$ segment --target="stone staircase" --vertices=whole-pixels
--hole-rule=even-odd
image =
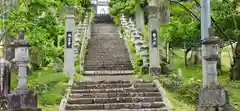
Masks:
[[[135,81],[133,82],[124,80],[110,81],[98,81],[92,82],[88,81],[82,82],[75,82],[73,86],[72,85],[71,93],[67,102],[66,109],[68,111],[77,111],[84,110],[88,111],[92,110],[96,110],[100,111],[103,110],[120,111],[118,110],[125,111],[168,111],[166,108],[160,93],[159,93],[158,89],[153,82]]]
[[[85,69],[85,71],[114,70],[133,70],[133,68],[130,61],[127,49],[124,44],[124,41],[120,39],[118,35],[118,31],[117,27],[112,24],[95,24],[95,25],[92,31],[92,37],[89,41],[88,47],[88,51],[86,57],[86,62],[84,67]]]
[[[155,81],[144,81],[134,76],[133,68],[130,61],[128,52],[124,44],[124,41],[120,39],[117,33],[118,30],[117,27],[112,24],[96,24],[95,25],[92,31],[92,36],[89,41],[88,52],[86,56],[84,70],[84,77],[82,81],[73,80],[70,84],[69,94],[68,95],[64,110],[59,111],[170,111],[164,94],[161,89],[159,83]]]

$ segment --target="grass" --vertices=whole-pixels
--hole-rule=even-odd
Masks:
[[[228,55],[228,49],[224,49],[221,54],[222,60],[223,74],[218,77],[218,80],[220,84],[226,88],[230,96],[230,103],[238,110],[240,110],[240,98],[239,94],[240,90],[240,81],[230,81],[228,75],[230,64],[230,60]],[[194,97],[191,92],[191,89],[187,89],[187,87],[191,86],[190,80],[193,78],[195,78],[199,80],[202,80],[202,68],[198,65],[194,66],[194,65],[186,67],[185,69],[184,64],[184,59],[179,57],[175,57],[175,65],[174,63],[175,73],[179,67],[182,71],[183,75],[183,86],[186,88],[182,90],[189,90],[184,92],[187,93],[188,93]],[[165,88],[170,101],[171,101],[174,107],[174,111],[194,111],[195,103],[192,103],[187,100],[180,98],[187,95],[189,94],[184,94],[180,92],[182,91],[174,91],[170,90],[167,88]],[[166,79],[167,81],[171,81],[171,78],[169,77],[159,77],[160,81]],[[176,53],[182,57],[183,57],[183,51],[179,50],[176,51]],[[149,77],[143,77],[146,78],[151,78]]]
[[[66,89],[69,78],[70,77],[65,74],[61,73],[57,73],[53,72],[50,68],[46,68],[40,71],[34,72],[32,72],[28,77],[28,87],[34,90],[38,95],[38,106],[44,110],[42,111],[58,111],[58,109],[60,102],[62,98],[65,93],[65,89]],[[17,84],[17,76],[16,74],[12,74],[11,88],[13,89],[16,88]]]

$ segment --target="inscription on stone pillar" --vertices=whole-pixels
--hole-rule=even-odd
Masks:
[[[152,40],[151,38],[152,42],[151,40],[152,46],[153,47],[157,47],[157,38],[158,40],[157,35],[157,30],[155,29],[153,30],[152,30],[151,34],[152,32]]]
[[[72,32],[68,32],[66,33],[66,37],[67,43],[66,44],[66,48],[72,48]]]

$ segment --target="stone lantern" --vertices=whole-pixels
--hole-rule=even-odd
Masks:
[[[32,89],[27,88],[27,65],[29,62],[29,54],[28,47],[29,45],[27,41],[25,40],[24,39],[24,34],[22,30],[19,34],[19,40],[15,40],[15,57],[13,61],[14,62],[17,64],[19,70],[18,73],[18,86],[13,93],[8,95],[8,110],[11,111],[41,111],[41,109],[37,108],[37,96],[33,91]]]

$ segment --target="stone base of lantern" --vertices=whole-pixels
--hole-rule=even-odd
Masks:
[[[160,66],[158,67],[150,67],[149,70],[150,74],[154,76],[160,76],[161,74],[161,67]]]
[[[8,111],[41,111],[41,109],[39,108],[37,108],[37,95],[30,89],[16,89],[13,93],[8,95]]]
[[[204,88],[200,89],[199,94],[199,102],[197,106],[196,104],[196,111],[236,111],[236,109],[230,106],[229,103],[228,95],[226,90],[218,86],[219,87],[211,88]]]

